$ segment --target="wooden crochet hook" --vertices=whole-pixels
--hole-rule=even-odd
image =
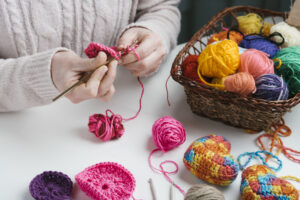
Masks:
[[[93,73],[94,72],[101,67],[108,64],[113,61],[117,59],[115,58],[110,56],[104,64],[89,72],[88,72],[75,83],[64,91],[57,96],[52,100],[53,102],[57,100],[61,97],[65,95],[73,89],[82,83],[86,82],[91,76]],[[129,48],[131,48],[135,46],[138,42],[137,40],[135,41],[134,41],[132,45],[129,46]],[[123,49],[121,52],[121,56],[124,55],[125,51]]]

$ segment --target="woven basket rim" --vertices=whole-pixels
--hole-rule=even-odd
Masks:
[[[288,13],[284,12],[273,11],[268,9],[263,9],[250,6],[235,6],[226,8],[211,18],[211,20],[198,30],[181,50],[177,55],[173,62],[171,70],[171,75],[174,80],[184,86],[199,92],[205,92],[209,95],[215,95],[219,99],[225,100],[229,97],[231,101],[242,102],[252,107],[259,107],[263,109],[270,109],[274,110],[287,111],[298,104],[300,101],[300,91],[294,97],[287,100],[274,101],[270,101],[256,98],[249,96],[242,96],[236,93],[229,92],[216,89],[210,86],[205,85],[189,79],[178,72],[178,68],[180,60],[185,56],[189,49],[193,47],[195,43],[205,35],[212,25],[216,23],[221,19],[228,14],[232,12],[255,12],[259,14],[263,14],[265,16],[278,16],[283,18],[287,18]]]

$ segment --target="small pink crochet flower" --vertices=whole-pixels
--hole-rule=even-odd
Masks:
[[[108,162],[103,162],[105,163],[100,163],[87,168],[83,171],[76,175],[75,179],[81,190],[85,192],[88,196],[95,200],[128,200],[133,194],[136,185],[135,180],[132,174],[126,169],[122,166],[116,163]]]

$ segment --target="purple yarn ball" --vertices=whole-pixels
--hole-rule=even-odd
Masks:
[[[249,49],[256,49],[264,52],[270,55],[270,58],[272,58],[279,50],[278,46],[276,44],[262,36],[256,35],[248,35],[247,37],[246,35],[240,44],[241,47]]]
[[[66,175],[60,172],[50,171],[46,171],[41,174],[37,175],[31,182],[29,187],[30,193],[34,199],[39,200],[71,200],[70,194],[71,194],[73,186],[73,184],[70,178]]]
[[[266,74],[261,76],[255,81],[256,85],[256,91],[253,96],[257,98],[262,99],[274,101],[281,100],[287,100],[288,98],[289,93],[287,85],[283,79],[283,78],[275,74]]]

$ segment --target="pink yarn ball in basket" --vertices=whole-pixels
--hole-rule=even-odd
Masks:
[[[116,163],[110,162],[103,162],[105,163],[100,163],[87,168],[83,171],[76,175],[75,179],[81,190],[87,194],[90,197],[95,200],[127,200],[133,198],[133,194],[136,184],[135,178],[133,176],[130,171],[129,171],[121,165]]]

